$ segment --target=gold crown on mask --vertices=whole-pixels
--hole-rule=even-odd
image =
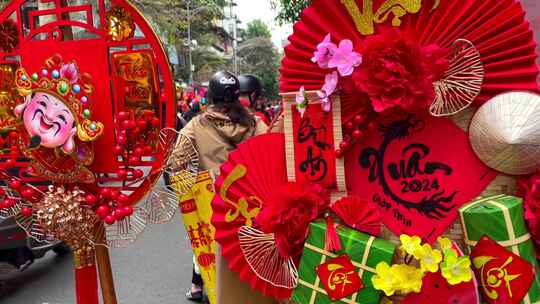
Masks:
[[[71,111],[76,120],[77,128],[77,136],[81,141],[88,142],[95,141],[103,132],[104,128],[103,123],[91,120],[90,100],[93,92],[93,87],[90,74],[84,73],[79,73],[78,68],[75,62],[65,63],[60,55],[56,54],[45,61],[45,65],[39,72],[35,72],[30,76],[25,69],[20,68],[16,71],[15,84],[19,93],[22,97],[26,97],[34,93],[39,92],[50,94],[56,97],[64,103]]]

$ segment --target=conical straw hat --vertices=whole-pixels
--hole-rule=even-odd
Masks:
[[[540,165],[540,96],[532,93],[524,92],[511,92],[496,96],[484,104],[473,117],[469,131],[471,145],[477,156],[488,166],[498,171],[512,175],[517,175],[533,173]]]

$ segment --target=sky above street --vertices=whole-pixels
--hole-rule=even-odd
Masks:
[[[234,0],[238,5],[236,8],[236,13],[242,22],[241,27],[246,28],[249,22],[255,19],[261,19],[268,25],[272,32],[272,39],[275,45],[281,48],[282,44],[282,41],[286,39],[292,32],[292,25],[280,26],[274,21],[275,13],[271,9],[270,0]]]

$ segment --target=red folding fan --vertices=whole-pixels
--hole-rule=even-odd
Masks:
[[[227,162],[222,165],[220,177],[216,180],[216,195],[212,203],[213,213],[212,222],[216,230],[215,240],[223,247],[221,253],[229,264],[229,268],[239,274],[240,279],[250,284],[252,288],[259,291],[268,296],[281,299],[289,297],[293,287],[296,276],[294,266],[290,261],[280,258],[274,243],[272,235],[265,234],[258,230],[254,219],[262,208],[266,200],[275,189],[286,182],[285,142],[282,134],[268,134],[255,137],[238,146],[238,149],[231,153]],[[260,254],[260,250],[265,251],[264,258],[274,262],[263,265],[253,263],[253,254]],[[291,273],[288,277],[282,268],[291,268]]]
[[[294,34],[289,38],[290,44],[285,50],[285,57],[282,63],[280,86],[282,92],[298,91],[302,85],[307,90],[320,90],[329,70],[323,69],[311,61],[314,51],[326,35],[330,33],[334,42],[349,38],[353,42],[355,49],[360,52],[364,38],[371,33],[377,34],[386,29],[394,27],[408,33],[422,45],[436,44],[440,47],[451,49],[459,39],[470,41],[479,52],[484,71],[481,89],[474,102],[481,103],[498,94],[510,90],[537,90],[536,44],[524,11],[520,3],[514,0],[487,0],[481,1],[471,0],[449,1],[430,0],[402,1],[372,0],[345,0],[339,1],[313,0],[311,6],[304,10],[300,21],[294,25]],[[358,113],[359,93],[349,94],[341,92],[343,120],[348,121]],[[471,102],[477,94],[473,94]]]

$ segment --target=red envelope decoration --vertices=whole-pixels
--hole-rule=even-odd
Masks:
[[[348,186],[352,193],[374,204],[379,210],[385,225],[397,235],[403,234],[420,236],[423,240],[431,243],[447,229],[457,216],[459,207],[477,197],[496,176],[496,172],[484,165],[475,155],[469,145],[466,134],[451,121],[443,118],[435,118],[427,116],[416,116],[412,115],[398,120],[381,121],[376,131],[346,154],[346,175]]]
[[[350,257],[346,255],[342,255],[329,261],[317,267],[316,271],[326,292],[332,301],[336,301],[342,299],[351,295],[362,289],[364,285],[351,261]]]
[[[520,303],[527,293],[534,279],[534,271],[532,266],[525,260],[519,256],[509,251],[485,235],[479,241],[471,253],[471,258],[476,277],[479,281],[481,291],[483,295],[483,299],[490,304],[516,304]]]

